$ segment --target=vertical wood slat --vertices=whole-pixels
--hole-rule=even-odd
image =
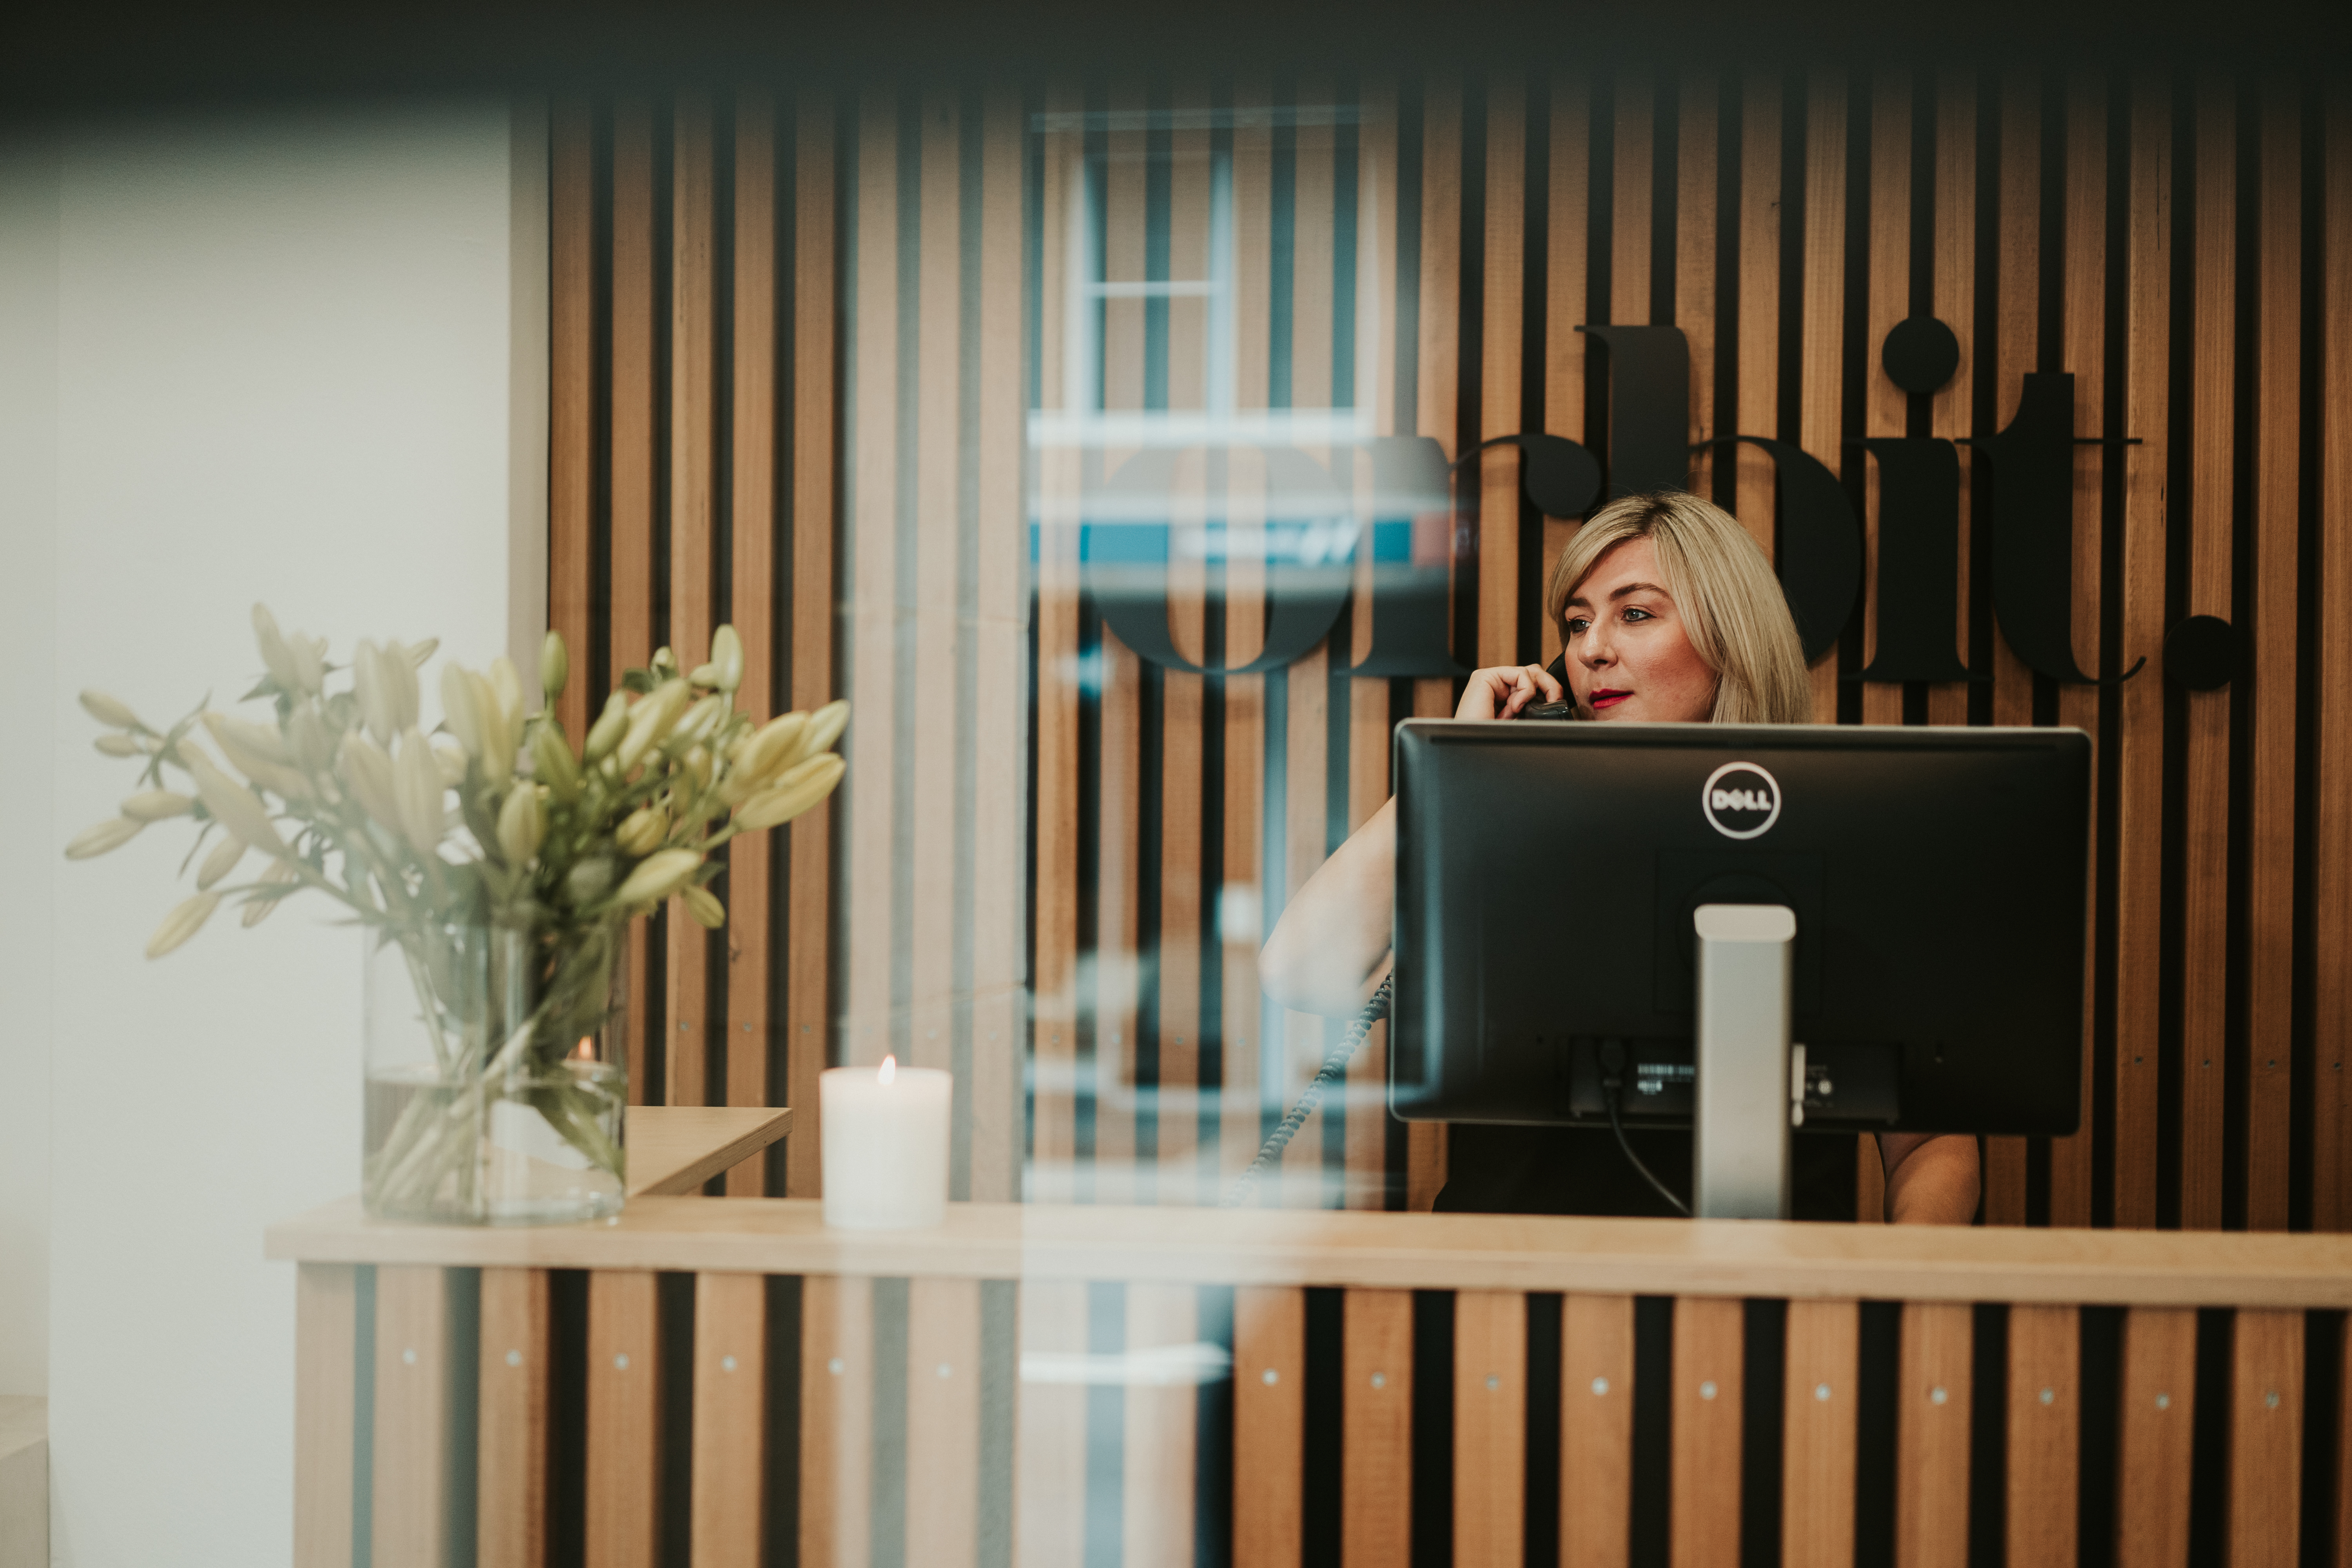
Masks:
[[[1696,445],[1717,435],[1715,392],[1717,215],[1717,211],[1719,85],[1712,70],[1690,70],[1678,80],[1675,219],[1675,270],[1673,321],[1685,334],[1690,355],[1691,441]],[[1694,458],[1693,490],[1707,494],[1713,487],[1697,480],[1697,464],[1712,458]]]
[[[450,1351],[446,1276],[442,1268],[425,1266],[377,1267],[373,1441],[373,1561],[435,1568],[449,1561],[446,1530],[449,1498],[446,1469],[449,1415]]]
[[[2076,1562],[2078,1438],[2081,1413],[2079,1310],[2074,1307],[2020,1304],[2010,1309],[2007,1405],[2007,1563],[2012,1568],[2063,1568]]]
[[[1454,1563],[1459,1568],[1496,1568],[1520,1561],[1523,1547],[1527,1320],[1526,1295],[1514,1291],[1466,1290],[1455,1294],[1454,1359]]]
[[[981,1282],[972,1279],[917,1278],[909,1282],[906,1380],[906,1510],[905,1561],[942,1568],[969,1568],[975,1559],[978,1527],[982,1384]]]
[[[2289,1226],[2296,916],[2297,621],[2300,584],[2302,195],[2300,91],[2294,78],[2266,81],[2259,92],[2257,317],[2253,348],[2253,444],[2251,493],[2252,636],[2250,639],[2252,724],[2245,882],[2247,1036],[2246,1225],[2250,1229],[2284,1231]]]
[[[546,1493],[550,1363],[549,1275],[544,1269],[485,1268],[480,1276],[478,1426],[477,1568],[542,1568],[546,1555]]]
[[[2143,443],[2119,455],[2126,468],[2124,494],[2124,667],[2143,657],[2158,663],[2166,623],[2166,466],[2169,452],[2169,349],[2172,206],[2170,83],[2152,73],[2135,78],[2130,88],[2128,186],[2124,264],[2126,269],[2125,431]],[[2147,678],[2151,668],[2121,688],[2116,834],[2116,970],[2114,1145],[2114,1223],[2120,1227],[2152,1227],[2158,1218],[2157,1175],[2163,985],[2163,686]]]
[[[1498,73],[1488,84],[1486,98],[1483,312],[1479,439],[1516,434],[1524,429],[1521,388],[1527,112],[1524,79],[1515,73]],[[1519,588],[1517,574],[1521,454],[1516,445],[1486,448],[1478,460],[1478,663],[1483,666],[1517,665]]]
[[[1449,462],[1458,456],[1457,401],[1460,374],[1457,324],[1461,282],[1462,160],[1462,96],[1459,79],[1449,74],[1431,78],[1424,86],[1423,101],[1417,345],[1416,431],[1437,441]],[[1417,1121],[1407,1125],[1407,1208],[1427,1212],[1445,1181],[1445,1125]],[[1416,714],[1436,699],[1451,698],[1449,685],[1423,681],[1416,688]]]
[[[1910,73],[1884,67],[1872,74],[1866,207],[1870,216],[1867,273],[1864,432],[1869,437],[1902,437],[1906,432],[1906,395],[1875,361],[1889,331],[1910,316],[1912,92]],[[1864,467],[1866,503],[1864,514],[1864,668],[1875,657],[1883,607],[1877,578],[1882,548],[1878,473],[1876,462],[1854,452],[1850,460]],[[1862,720],[1868,724],[1896,724],[1903,721],[1903,687],[1874,679],[1861,685]]]
[[[964,516],[960,496],[963,460],[961,432],[961,128],[958,93],[932,87],[921,98],[916,195],[919,229],[916,289],[915,480],[912,652],[917,670],[940,672],[940,678],[914,681],[909,789],[912,823],[909,931],[915,952],[930,959],[910,964],[907,1058],[918,1066],[953,1071],[957,1064],[957,929],[966,919],[967,889],[957,886],[958,682],[943,677],[958,666],[961,606],[959,539],[977,521]],[[952,1082],[955,1123],[969,1118],[971,1085],[961,1077]]]
[[[2040,83],[2031,73],[2011,71],[2000,78],[1996,132],[1999,163],[1994,210],[1987,216],[1995,225],[1996,279],[1990,362],[1983,370],[1991,379],[1995,428],[2005,428],[2021,403],[2024,375],[2036,368],[2039,347],[2039,248],[2044,241],[2040,226],[2042,184]],[[2026,1223],[2028,1140],[2021,1137],[1986,1138],[1983,1208],[1987,1223],[2020,1225]],[[2032,676],[1999,631],[1997,618],[1990,655],[1992,722],[2000,725],[2029,725],[2032,716]]]
[[[2219,1229],[2223,1218],[2223,1135],[2228,951],[2231,689],[2186,693],[2185,779],[2180,806],[2186,833],[2181,867],[2181,1121],[2179,1222],[2184,1228]],[[2237,202],[2234,93],[2225,82],[2210,77],[2196,83],[2193,113],[2191,342],[2184,347],[2192,363],[2219,367],[2234,363]],[[2235,397],[2233,375],[2217,374],[2190,377],[2187,527],[2189,531],[2189,614],[2232,616]]]
[[[1810,72],[1806,82],[1803,266],[1800,357],[1800,446],[1835,474],[1847,473],[1847,455],[1843,447],[1846,196],[1846,86],[1843,70],[1826,68]],[[1817,723],[1836,721],[1839,660],[1832,655],[1816,663],[1812,669],[1813,719]],[[1874,1211],[1865,1181],[1862,1208],[1865,1217]]]
[[[1251,115],[1234,128],[1231,141],[1233,332],[1231,405],[1235,410],[1264,410],[1269,398],[1272,311],[1273,152],[1271,132],[1260,116]],[[1278,1073],[1282,1041],[1278,1027],[1269,1034],[1255,964],[1260,931],[1238,921],[1234,929],[1221,929],[1222,1035],[1223,1052],[1219,1160],[1223,1174],[1235,1175],[1252,1161],[1263,1137],[1261,1112],[1269,1069]],[[1252,890],[1261,917],[1272,908],[1265,857],[1277,803],[1266,798],[1267,694],[1272,676],[1254,675],[1224,678],[1224,884]],[[1264,650],[1265,558],[1243,551],[1226,559],[1226,662],[1229,668],[1249,663]],[[1254,488],[1255,475],[1244,472],[1227,490],[1230,519],[1245,528],[1262,523],[1263,490]],[[1237,83],[1232,98],[1238,111],[1268,109],[1272,93],[1265,79],[1254,78]]]
[[[1000,305],[982,310],[978,325],[977,582],[978,605],[973,826],[973,958],[971,1199],[1004,1202],[1019,1196],[1022,1140],[1020,1033],[1026,951],[1022,921],[1029,839],[1022,781],[1025,676],[1020,665],[1028,626],[1022,600],[1027,528],[1022,474],[1024,406],[1021,312]],[[1023,279],[1024,120],[1017,92],[995,86],[982,95],[979,257],[981,298],[991,302],[1013,299]]]
[[[1040,454],[1038,478],[1040,517],[1033,610],[1036,626],[1034,786],[1037,824],[1031,1055],[1034,1081],[1030,1155],[1035,1199],[1066,1201],[1072,1194],[1076,1151],[1078,752],[1079,686],[1073,677],[1078,644],[1076,454],[1064,450]],[[1069,412],[1082,393],[1070,371],[1080,347],[1066,342],[1072,321],[1070,293],[1084,282],[1072,277],[1075,247],[1059,241],[1071,228],[1083,173],[1076,150],[1063,138],[1046,142],[1039,184],[1042,233],[1053,239],[1041,245],[1038,371],[1042,405]],[[1047,93],[1047,112],[1069,112],[1072,96],[1065,89]]]
[[[352,1560],[357,1356],[357,1278],[353,1266],[304,1263],[297,1268],[293,1562],[297,1568],[347,1568]]]
[[[681,669],[691,670],[707,659],[712,627],[716,426],[715,256],[715,139],[712,107],[704,94],[681,95],[673,110],[673,144],[670,371],[669,642]],[[668,906],[667,926],[667,1104],[696,1107],[708,1103],[708,1029],[709,1018],[706,931],[676,899]]]
[[[1630,1563],[1634,1381],[1634,1304],[1633,1297],[1568,1294],[1563,1304],[1559,1534],[1561,1568],[1624,1568]]]
[[[2352,365],[2333,353],[2320,355],[2320,652],[2315,674],[2318,728],[2314,803],[2314,1012],[2322,1022],[2316,1032],[2313,1123],[2313,1229],[2323,1231],[2352,1230],[2352,1072],[2346,1068],[2352,1015]],[[2329,89],[2324,110],[2324,179],[2320,340],[2336,344],[2352,333],[2352,93],[2339,83]],[[2339,1526],[2339,1563],[2352,1558],[2352,1527]],[[2342,1485],[2347,1521],[2352,1521],[2352,1484]],[[2342,1429],[2352,1440],[2352,1421]]]
[[[1742,1412],[1744,1383],[1744,1303],[1738,1299],[1681,1298],[1675,1302],[1671,1422],[1673,1444],[1669,1559],[1672,1568],[1738,1568],[1740,1548]]]
[[[2227,1515],[2227,1561],[2232,1568],[2290,1568],[2299,1561],[2305,1321],[2301,1311],[2242,1310],[2236,1312],[2232,1333]]]
[[[791,578],[790,632],[791,707],[812,711],[833,698],[835,468],[835,110],[822,94],[801,97],[794,107],[793,165],[790,539]],[[821,1127],[816,1079],[828,1064],[832,1026],[830,915],[834,803],[822,802],[789,825],[786,901],[786,1100],[795,1110],[795,1125],[785,1151],[787,1195],[804,1198],[821,1195]]]
[[[1343,1298],[1341,1515],[1340,1561],[1344,1568],[1405,1568],[1410,1559],[1412,1353],[1412,1294],[1404,1290],[1349,1289]]]
[[[1954,375],[1929,401],[1929,433],[1945,440],[1973,435],[1978,173],[1978,93],[1974,73],[1953,69],[1938,75],[1935,86],[1934,208],[1932,221],[1931,313],[1952,329],[1961,352]],[[1971,557],[1970,465],[1964,458],[1958,466],[1958,565],[1954,647],[1966,663],[1971,656]],[[1935,724],[1966,724],[1970,685],[1955,682],[1931,685],[1927,692],[1927,721]]]
[[[1331,132],[1308,129],[1293,132],[1292,158],[1290,405],[1300,410],[1333,405],[1335,159]],[[1330,826],[1328,783],[1334,759],[1329,756],[1332,639],[1327,638],[1287,668],[1284,905],[1297,893],[1325,857]],[[1345,1172],[1324,1169],[1326,1125],[1337,1101],[1326,1097],[1286,1150],[1281,1199],[1293,1206],[1323,1206]],[[1326,1019],[1291,1012],[1283,1020],[1286,1055],[1279,1098],[1287,1103],[1318,1068],[1331,1032]],[[1328,83],[1309,76],[1294,82],[1293,94],[1302,104],[1328,103],[1333,96]],[[1307,456],[1328,466],[1335,455],[1328,447],[1308,447]]]
[[[1191,1382],[1129,1382],[1125,1391],[1122,1501],[1123,1568],[1190,1568],[1195,1560],[1194,1519],[1197,1390]],[[1198,1292],[1194,1286],[1131,1284],[1127,1289],[1126,1349],[1130,1357],[1192,1345],[1199,1341]]]
[[[1085,1386],[1072,1382],[1023,1382],[1016,1408],[1013,1561],[1026,1568],[1078,1568],[1085,1561],[1084,1524],[1087,1481],[1087,1405]],[[1018,1333],[1021,1357],[1063,1354],[1087,1342],[1087,1290],[1083,1281],[1024,1281],[1021,1289]],[[841,1568],[866,1568],[867,1558],[861,1554],[839,1558]]]
[[[655,358],[653,107],[641,97],[618,101],[614,110],[610,348],[610,532],[609,688],[617,691],[623,670],[646,666],[653,651]],[[637,921],[627,926],[625,963],[629,1038],[644,1047],[664,1022],[649,1010],[651,968],[648,921]],[[644,1104],[649,1074],[641,1068],[629,1074],[629,1101]]]
[[[761,1560],[766,1449],[766,1278],[757,1273],[698,1274],[695,1289],[694,1386],[690,1516],[691,1568],[756,1568]]]
[[[586,1406],[585,1568],[652,1568],[657,1554],[659,1464],[658,1438],[661,1376],[656,1298],[656,1274],[600,1270],[590,1274]]]
[[[761,722],[780,708],[773,676],[775,655],[776,499],[777,164],[775,105],[765,93],[738,93],[733,108],[733,244],[730,517],[732,597],[726,615],[742,642],[744,668],[736,705]],[[772,835],[758,833],[730,846],[727,875],[729,920],[722,935],[729,957],[723,1027],[728,1035],[726,1102],[736,1107],[770,1104],[770,1047],[775,1025],[769,1009],[771,961],[780,933],[771,921]],[[727,1172],[725,1188],[730,1196],[759,1196],[768,1191],[771,1158],[786,1159],[771,1149]],[[813,1116],[813,1104],[796,1113]]]
[[[549,625],[564,637],[572,663],[572,676],[557,703],[557,715],[575,746],[583,739],[589,716],[591,678],[587,666],[592,640],[595,440],[594,419],[593,153],[591,112],[586,100],[565,95],[552,105],[550,128]]]
[[[2049,176],[2059,181],[2063,202],[2060,358],[2074,375],[2075,431],[2104,435],[2107,256],[2107,102],[2105,79],[2084,71],[2070,78],[2063,88],[2064,164]],[[2111,449],[2082,445],[2073,455],[2072,647],[2077,668],[2095,677],[2102,674],[2105,479]],[[2085,1006],[2081,1036],[2080,1089],[2083,1112],[2080,1131],[2053,1140],[2050,1163],[2050,1224],[2084,1227],[2092,1224],[2094,1065],[2100,1046],[2094,1006]],[[2094,736],[2094,769],[2105,693],[2094,685],[2067,684],[2058,691],[2058,721]],[[2084,953],[2085,980],[2097,974],[2101,832],[2095,818],[2105,804],[2095,795]]]
[[[1582,443],[1586,435],[1586,339],[1573,328],[1588,320],[1591,89],[1582,75],[1555,74],[1549,85],[1547,197],[1544,429]],[[1572,519],[1547,518],[1544,523],[1543,558],[1546,581],[1578,524]],[[1561,652],[1560,628],[1548,617],[1540,632],[1539,655],[1547,665]]]
[[[1906,1302],[1903,1308],[1898,1366],[1895,1560],[1897,1568],[1963,1568],[1968,1560],[1972,1340],[1972,1310],[1965,1304]]]
[[[1608,321],[1622,324],[1645,324],[1653,320],[1652,267],[1655,110],[1654,84],[1647,71],[1622,69],[1613,81],[1612,190],[1611,237],[1611,294]]]
[[[803,1279],[803,1299],[798,1562],[806,1568],[866,1568],[870,1560],[872,1458],[875,1434],[872,1279],[862,1276],[809,1276]]]
[[[2115,1561],[2137,1568],[2183,1568],[2189,1556],[2196,1356],[2196,1314],[2193,1309],[2134,1308],[2125,1313],[2121,1357]]]
[[[1305,1408],[1305,1292],[1296,1288],[1243,1288],[1235,1290],[1233,1520],[1234,1568],[1288,1568],[1299,1561],[1303,1537],[1302,1492]]]
[[[1741,78],[1739,233],[1738,296],[1737,406],[1731,431],[1777,437],[1794,435],[1780,428],[1780,329],[1782,198],[1782,81],[1773,71],[1751,68]],[[1735,449],[1734,510],[1769,555],[1775,555],[1775,465],[1765,452],[1743,446]]]
[[[841,921],[846,943],[844,980],[847,993],[838,1054],[845,1064],[874,1065],[899,1048],[905,1022],[894,997],[898,882],[895,779],[918,759],[903,753],[895,700],[898,665],[899,459],[907,435],[899,423],[900,116],[898,90],[868,85],[858,98],[854,173],[856,308],[850,325],[855,391],[846,412],[855,433],[843,465],[854,486],[845,521],[849,573],[844,639],[850,648],[848,690],[854,708],[842,749],[853,784],[837,795],[846,815]]]
[[[1859,1405],[1859,1310],[1857,1302],[1792,1300],[1788,1305],[1785,1335],[1782,1468],[1781,1558],[1784,1568],[1848,1568],[1853,1560],[1855,1447]]]

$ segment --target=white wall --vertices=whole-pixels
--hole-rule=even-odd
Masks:
[[[42,961],[10,952],[4,1032],[47,1057],[49,1388],[58,1560],[77,1568],[281,1564],[290,1559],[291,1268],[259,1259],[270,1222],[357,1187],[360,1079],[358,940],[325,907],[292,904],[251,932],[227,919],[150,964],[147,934],[185,890],[174,881],[187,833],[152,828],[125,850],[68,866],[57,857],[132,783],[126,765],[96,755],[75,692],[96,685],[127,700],[152,723],[235,698],[258,669],[247,615],[257,598],[283,623],[329,635],[337,658],[360,637],[441,635],[445,652],[477,665],[511,646],[530,647],[543,623],[545,236],[542,131],[504,104],[378,108],[184,117],[62,133],[53,164],[54,350],[0,361],[10,395],[40,401],[42,363],[53,366],[52,501],[45,537],[37,480],[1,496],[12,585],[19,562],[49,555],[47,639],[39,677],[0,681],[0,729],[20,756],[55,759],[19,836],[45,841],[13,887],[8,947],[26,906],[47,907],[51,945]],[[16,1273],[18,1163],[0,1153],[0,1242]],[[0,1070],[36,1084],[45,1068],[13,1040]],[[37,167],[0,205],[39,204]],[[38,1331],[28,1314],[0,1319],[0,1342]],[[0,334],[39,311],[0,304]]]

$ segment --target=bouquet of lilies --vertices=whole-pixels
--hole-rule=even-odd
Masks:
[[[832,749],[848,718],[845,701],[759,722],[734,709],[743,650],[731,626],[718,627],[708,661],[688,673],[664,647],[645,669],[630,670],[576,745],[551,708],[569,677],[565,644],[550,631],[541,657],[544,706],[530,712],[515,665],[502,656],[481,672],[446,663],[439,677],[444,722],[430,734],[420,730],[418,673],[437,645],[360,642],[348,667],[330,664],[325,639],[282,632],[266,606],[252,615],[265,674],[243,700],[267,706],[260,718],[199,708],[160,731],[109,694],[85,690],[81,704],[106,729],[99,751],[142,763],[138,786],[114,816],[76,836],[65,853],[82,859],[120,847],[154,823],[187,816],[199,829],[182,869],[194,866],[195,892],[169,913],[146,947],[151,959],[180,948],[226,902],[254,926],[294,892],[317,890],[403,951],[435,1051],[436,1091],[411,1100],[366,1171],[372,1207],[400,1211],[466,1181],[470,1135],[492,1097],[523,1097],[593,1165],[620,1177],[623,1153],[603,1129],[614,1120],[593,1083],[562,1069],[573,1043],[604,1026],[617,938],[628,921],[675,897],[701,925],[720,927],[726,911],[708,885],[721,869],[712,853],[736,837],[788,823],[832,793],[845,766]],[[454,926],[518,934],[527,975],[503,977],[534,999],[521,1022],[494,1039],[457,1004],[446,931]]]

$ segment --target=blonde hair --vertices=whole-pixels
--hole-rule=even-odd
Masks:
[[[1563,551],[1546,585],[1545,608],[1567,644],[1565,605],[1607,550],[1627,540],[1647,538],[1653,544],[1665,593],[1673,599],[1693,648],[1719,679],[1710,718],[1716,723],[1795,723],[1811,721],[1811,695],[1800,638],[1782,592],[1762,551],[1737,519],[1703,499],[1675,489],[1612,500],[1582,523]]]

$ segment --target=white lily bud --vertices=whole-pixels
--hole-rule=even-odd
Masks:
[[[437,649],[440,639],[436,637],[429,637],[399,648],[412,669],[419,668],[427,662]]]
[[[89,858],[107,853],[135,837],[145,825],[142,821],[119,816],[97,824],[77,835],[66,847],[66,858],[77,860]]]
[[[99,721],[115,729],[128,730],[143,728],[134,713],[124,704],[109,694],[92,688],[79,693],[79,703]]]
[[[441,780],[445,786],[453,788],[464,784],[469,762],[463,748],[448,736],[435,736],[429,742]]]
[[[94,743],[98,751],[110,757],[125,758],[142,755],[144,750],[137,740],[131,735],[121,733],[110,733],[99,737]]]
[[[525,715],[524,697],[518,669],[510,659],[502,654],[493,659],[488,673],[488,685],[497,697],[500,720],[511,738],[508,750],[509,764],[512,750],[519,745],[521,722]]]
[[[630,814],[614,831],[614,843],[622,851],[633,857],[647,855],[661,845],[667,834],[669,824],[667,813],[654,806],[641,806]]]
[[[436,857],[445,825],[443,796],[445,789],[436,758],[419,732],[413,726],[402,734],[393,766],[394,793],[399,827],[420,856],[429,859]]]
[[[497,825],[498,844],[509,863],[520,868],[531,860],[543,842],[547,827],[547,816],[543,798],[538,787],[527,785],[512,790],[500,812]]]
[[[583,754],[584,761],[592,764],[604,761],[625,736],[629,721],[630,710],[625,692],[614,691],[609,695],[604,709],[586,738]]]
[[[757,831],[781,825],[803,813],[832,792],[845,768],[841,758],[827,752],[793,766],[772,787],[751,797],[734,813],[733,824],[746,831]]]
[[[174,909],[151,939],[145,955],[151,959],[160,958],[184,943],[199,931],[220,903],[221,894],[207,891],[195,894]]]
[[[684,680],[671,679],[635,704],[630,711],[628,728],[615,753],[621,773],[630,773],[644,757],[646,752],[666,735],[678,715],[691,689]]]
[[[714,694],[703,698],[689,708],[667,738],[667,748],[675,754],[698,744],[709,735],[729,710],[728,700],[723,695]]]
[[[475,685],[463,667],[454,663],[443,668],[440,684],[445,723],[468,753],[480,754],[484,752],[482,716]]]
[[[568,683],[569,668],[568,648],[560,633],[551,627],[545,635],[541,654],[541,685],[546,702],[552,704],[561,695]]]
[[[155,822],[190,814],[194,802],[189,795],[163,790],[146,790],[135,794],[121,802],[121,811],[124,816],[142,822]]]
[[[849,718],[850,705],[846,700],[837,700],[815,710],[787,763],[792,766],[829,750],[841,734]]]
[[[401,822],[394,788],[392,757],[363,733],[353,731],[346,735],[338,755],[338,775],[362,809],[385,827],[398,832]]]
[[[257,926],[272,912],[295,888],[288,886],[283,893],[256,893],[249,896],[241,918],[241,925],[247,930]],[[294,883],[297,875],[289,866],[280,863],[271,867],[260,880],[266,883]]]
[[[747,796],[781,771],[786,761],[797,751],[809,717],[805,712],[794,711],[774,718],[750,736],[737,753],[724,792],[732,792],[737,801]]]
[[[534,731],[531,747],[534,777],[567,799],[578,789],[579,769],[554,715],[551,712],[544,715]]]
[[[204,715],[204,722],[231,763],[256,784],[289,798],[309,798],[312,793],[309,781],[291,763],[290,751],[277,729],[209,711]]]
[[[717,672],[716,685],[721,690],[731,694],[740,687],[744,668],[744,653],[740,637],[730,624],[719,626],[713,636],[710,660]]]
[[[314,697],[323,689],[327,644],[325,637],[311,637],[297,633],[288,641],[295,660],[297,676],[302,691]]]
[[[640,863],[626,878],[614,895],[614,901],[624,907],[656,902],[675,893],[693,878],[703,861],[699,850],[675,848],[659,851]]]
[[[697,922],[708,929],[717,930],[725,926],[726,910],[720,900],[705,887],[689,887],[684,889],[681,897],[688,911]]]
[[[225,834],[199,868],[196,882],[199,890],[208,889],[220,881],[232,871],[247,853],[247,846],[233,834]]]
[[[306,698],[295,705],[287,721],[286,740],[295,763],[308,773],[327,773],[333,765],[337,733],[329,724],[316,699]]]
[[[248,789],[215,766],[200,749],[184,743],[179,749],[205,808],[223,827],[254,847],[283,859],[292,853],[279,835],[266,807]]]
[[[265,605],[257,602],[252,608],[251,618],[260,655],[266,668],[281,689],[290,694],[302,690],[299,670],[293,652],[281,634],[278,622]]]

